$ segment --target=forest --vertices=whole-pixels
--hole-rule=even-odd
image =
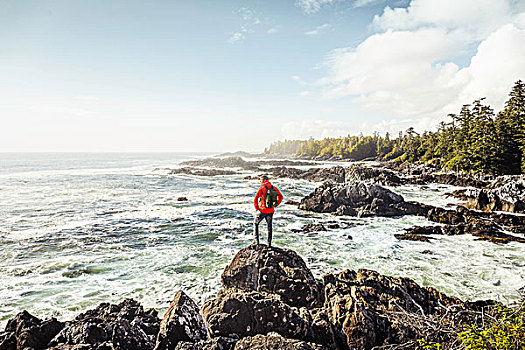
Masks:
[[[268,155],[292,155],[303,158],[354,160],[358,161],[368,159],[434,164],[458,171],[499,175],[508,174],[520,174],[525,172],[525,84],[519,79],[514,85],[502,110],[496,114],[490,106],[484,104],[484,97],[462,107],[458,114],[449,114],[446,122],[441,122],[436,131],[426,131],[421,134],[416,132],[412,127],[394,137],[387,132],[383,137],[376,133],[370,136],[359,135],[336,138],[279,141],[272,144],[263,152]]]

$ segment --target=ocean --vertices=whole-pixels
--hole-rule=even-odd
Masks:
[[[0,153],[0,328],[4,327],[8,319],[25,309],[41,318],[52,316],[66,320],[103,302],[119,302],[126,298],[134,298],[145,306],[165,310],[176,292],[182,289],[200,305],[214,296],[220,288],[220,274],[238,250],[252,243],[253,197],[259,185],[257,180],[242,179],[247,175],[258,175],[247,171],[237,175],[206,177],[187,175],[169,175],[169,169],[178,168],[181,161],[205,157],[205,154],[159,153]],[[374,269],[384,274],[410,277],[423,286],[431,286],[465,300],[494,299],[505,301],[516,299],[525,285],[525,245],[518,243],[500,245],[478,240],[471,236],[434,236],[431,243],[397,240],[393,235],[415,225],[434,225],[424,218],[413,216],[394,218],[355,218],[305,212],[292,205],[282,204],[274,216],[274,245],[295,250],[303,257],[318,279],[325,273],[359,268]],[[457,203],[443,195],[455,187],[433,184],[423,188],[416,185],[391,188],[407,199],[442,206]],[[299,180],[273,179],[274,183],[288,200],[298,201],[320,184]],[[291,232],[306,223],[336,221],[342,228],[307,234]],[[262,242],[266,241],[264,222],[261,226]],[[336,163],[325,162],[320,166],[330,166]],[[186,197],[188,201],[178,201],[178,197]]]

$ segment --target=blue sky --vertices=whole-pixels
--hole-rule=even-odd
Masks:
[[[277,139],[318,137],[403,130],[412,125],[421,130],[431,128],[461,105],[482,96],[499,109],[514,80],[525,79],[525,30],[524,1],[502,0],[423,0],[401,1],[346,0],[108,1],[54,1],[0,0],[0,118],[4,126],[0,132],[0,151],[221,151],[243,149],[258,151]]]

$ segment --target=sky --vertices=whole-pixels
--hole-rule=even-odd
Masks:
[[[514,82],[525,77],[525,0],[122,0],[0,0],[0,152],[51,151],[118,152],[261,151],[275,140],[317,138],[402,131],[412,126],[418,131],[432,130],[451,113],[481,97],[497,111],[501,109]]]

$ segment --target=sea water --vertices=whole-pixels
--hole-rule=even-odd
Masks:
[[[259,185],[257,180],[244,180],[245,175],[259,175],[244,171],[237,175],[206,177],[169,174],[169,169],[179,167],[180,162],[205,156],[201,154],[0,154],[0,327],[24,308],[40,318],[52,316],[65,320],[102,302],[119,302],[126,298],[135,298],[145,306],[165,310],[176,292],[182,289],[199,304],[213,297],[220,288],[220,274],[237,251],[253,242],[252,229],[253,197]],[[432,236],[431,243],[396,240],[394,235],[413,225],[434,225],[422,217],[370,218],[337,217],[298,210],[296,206],[284,204],[277,209],[274,220],[274,245],[293,249],[303,257],[318,279],[325,273],[363,268],[376,270],[384,274],[410,277],[423,286],[432,286],[446,293],[468,300],[492,298],[503,301],[514,300],[525,285],[525,244],[515,243],[500,245],[478,240],[471,236]],[[390,188],[409,200],[442,206],[455,202],[444,195],[455,188],[443,185],[415,186]],[[288,200],[299,201],[319,184],[300,180],[275,179],[274,183]],[[337,221],[343,228],[308,234],[291,232],[306,223]],[[266,229],[261,224],[262,242],[266,240]],[[178,201],[178,197],[186,197],[188,201]]]

